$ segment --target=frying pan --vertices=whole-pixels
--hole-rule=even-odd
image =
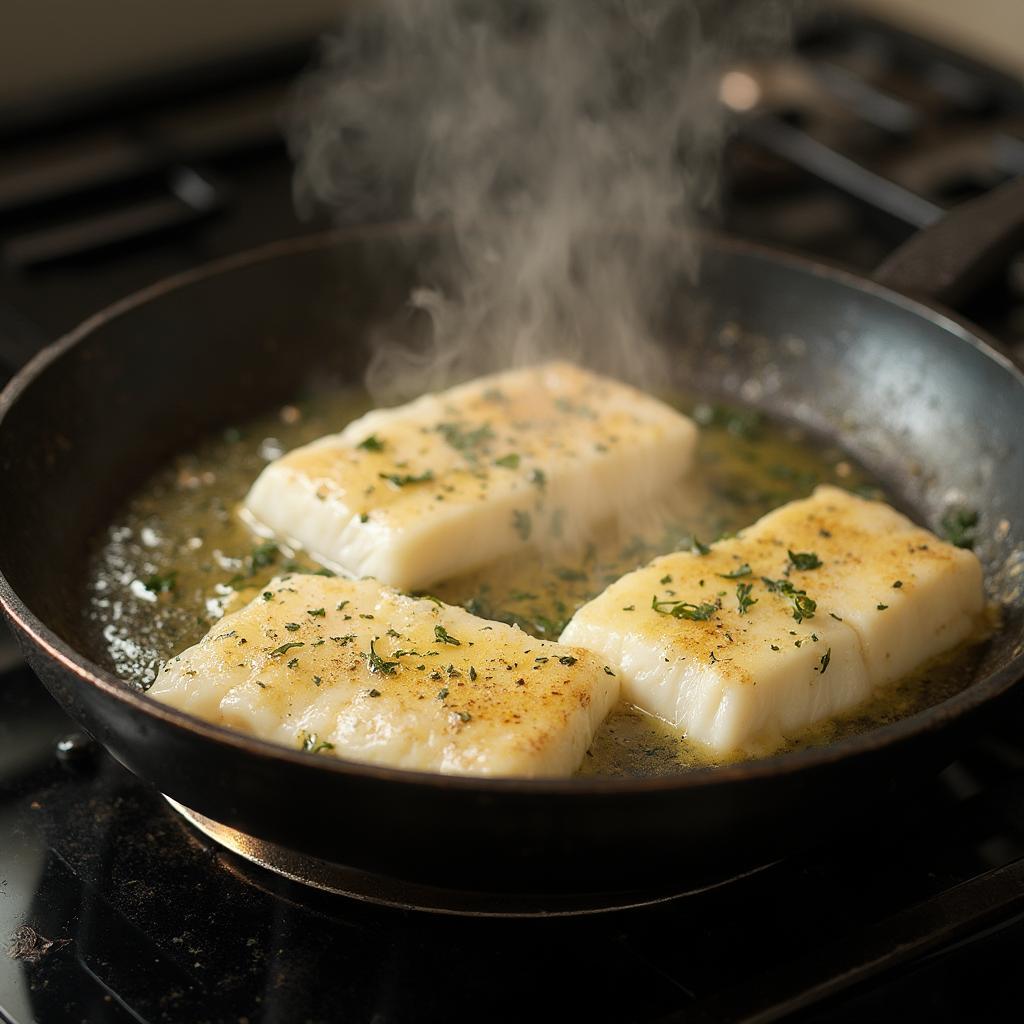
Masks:
[[[419,883],[496,891],[603,891],[683,882],[761,864],[852,822],[861,827],[944,765],[1024,674],[1024,377],[976,329],[923,297],[958,298],[988,260],[1004,255],[1024,224],[1024,180],[958,209],[898,251],[873,279],[727,238],[706,238],[700,285],[669,288],[652,328],[671,345],[677,383],[711,397],[732,398],[801,423],[824,442],[838,444],[886,482],[899,503],[934,528],[949,502],[966,502],[981,512],[978,546],[991,592],[1004,606],[1002,629],[974,656],[966,689],[935,707],[830,746],[670,777],[521,780],[448,777],[361,765],[285,749],[205,722],[153,701],[113,675],[82,631],[85,552],[121,500],[164,460],[203,434],[293,400],[312,383],[359,381],[374,328],[398,329],[417,270],[441,243],[436,232],[408,225],[366,227],[278,243],[165,280],[105,310],[38,355],[0,395],[0,600],[30,664],[59,703],[124,765],[169,797],[216,821],[303,854]]]

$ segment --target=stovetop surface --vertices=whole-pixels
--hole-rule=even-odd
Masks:
[[[1024,755],[1018,743],[1024,712],[1020,699],[1004,708],[999,729],[990,731],[909,805],[866,824],[851,822],[849,834],[720,889],[649,908],[578,918],[538,920],[466,919],[376,907],[314,891],[254,867],[196,833],[157,795],[94,745],[66,758],[58,746],[76,728],[25,669],[9,672],[0,683],[0,934],[20,940],[0,960],[0,1019],[23,1024],[59,1021],[416,1021],[571,1019],[630,1021],[771,1020],[793,1011],[796,1019],[861,1022],[869,1013],[931,1020],[997,1019],[1017,1003],[1016,964],[1024,938]]]
[[[1024,942],[1024,701],[1012,697],[987,732],[907,807],[882,811],[872,823],[851,821],[848,834],[718,890],[641,910],[575,919],[508,921],[449,918],[371,906],[317,893],[255,868],[195,833],[165,802],[99,749],[64,756],[57,744],[76,729],[0,639],[0,1018],[20,1024],[72,1021],[338,1021],[584,1019],[624,1021],[925,1019],[942,1021],[1019,1019],[1016,968]],[[290,199],[290,168],[279,134],[279,106],[305,55],[289,51],[206,92],[155,100],[114,116],[39,129],[0,154],[0,377],[97,308],[161,277],[221,255],[321,226],[295,217]],[[743,125],[730,151],[722,224],[727,230],[867,269],[945,207],[1024,171],[1024,88],[874,24],[834,23],[808,33],[796,55],[763,79],[767,115]],[[1024,337],[1024,260],[1017,258],[968,311],[1019,355]]]

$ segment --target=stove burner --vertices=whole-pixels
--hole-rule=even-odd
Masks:
[[[192,826],[226,849],[249,862],[305,886],[363,902],[404,910],[465,917],[514,918],[554,918],[600,914],[665,904],[721,888],[741,879],[758,874],[770,865],[694,887],[596,893],[512,893],[446,889],[375,874],[325,861],[246,834],[212,820],[165,795],[165,800]]]

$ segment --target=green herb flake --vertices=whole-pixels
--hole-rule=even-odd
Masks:
[[[702,556],[709,554],[711,550],[710,546],[703,544],[695,535],[691,539],[691,550],[695,551]]]
[[[299,623],[290,622],[285,624],[286,630],[293,632],[298,630],[300,627]]]
[[[889,606],[883,603],[879,603],[875,606],[877,610],[882,611],[887,610]]]
[[[571,666],[577,663],[578,659],[572,656],[562,656],[558,658],[559,663],[565,666]]]
[[[316,733],[302,733],[301,750],[316,754],[322,750],[334,750],[334,744],[327,741],[318,741]]]
[[[736,593],[738,604],[739,615],[745,615],[749,610],[752,605],[757,603],[757,600],[750,597],[753,585],[752,583],[741,583],[737,585]]]
[[[278,545],[272,541],[267,541],[254,548],[250,555],[251,574],[269,566],[275,561],[279,553]]]
[[[897,580],[893,582],[892,587],[894,589],[901,589],[903,586],[903,580]]]
[[[304,647],[306,645],[302,642],[288,642],[275,649],[270,652],[271,657],[283,655],[292,649]]]
[[[615,677],[615,673],[608,666],[604,666],[604,670],[605,674]]]
[[[940,526],[942,535],[947,541],[958,547],[969,549],[973,548],[976,538],[976,529],[979,522],[979,513],[975,510],[960,506],[954,506],[946,511],[942,518]]]
[[[806,571],[820,568],[823,564],[815,552],[795,552],[788,550],[787,552],[790,563],[793,568],[802,571]]]
[[[495,434],[488,423],[474,429],[468,429],[459,423],[440,423],[436,428],[437,432],[441,434],[449,445],[469,458],[476,458],[475,450],[495,438]]]
[[[371,698],[377,698],[381,696],[381,692],[375,688],[369,690],[367,695]]]
[[[458,711],[456,713],[462,722],[465,723],[470,721],[472,716],[469,712],[463,711]]]
[[[448,633],[444,626],[439,624],[435,626],[434,633],[436,639],[440,642],[455,646],[461,646],[461,641]]]
[[[673,578],[670,573],[665,575],[659,581],[661,585],[665,585],[671,583]]]
[[[438,691],[436,695],[436,699],[440,701],[444,701],[449,695],[449,690],[446,686]]]
[[[820,661],[820,673],[824,674],[828,667],[831,657],[831,648],[829,648],[821,658]]]
[[[395,487],[400,488],[410,485],[421,483],[429,482],[434,480],[434,475],[432,470],[428,469],[418,475],[410,474],[386,473],[379,473],[378,477],[387,481]]]
[[[297,666],[299,662],[297,657],[293,657],[288,661],[287,666],[289,669],[293,669]]]
[[[376,434],[371,434],[358,444],[357,448],[373,452],[380,452],[384,450],[385,444]]]
[[[269,591],[264,591],[262,595],[262,599],[267,602],[271,601],[273,597],[273,592]]]
[[[510,453],[495,460],[494,464],[505,468],[516,469],[520,466],[520,456],[514,453]]]
[[[469,673],[469,677],[471,681],[475,681],[478,677],[477,671],[474,666],[470,666]]]
[[[729,579],[737,579],[751,574],[752,572],[750,565],[746,563],[744,563],[730,573],[717,574],[720,578]]]
[[[318,687],[322,684],[322,678],[315,674],[312,678],[312,682]]]
[[[652,608],[660,614],[669,615],[677,619],[693,621],[708,621],[717,610],[716,604],[706,603],[695,604],[690,602],[671,600],[658,600],[656,594],[652,599]]]
[[[177,570],[172,570],[162,575],[158,574],[153,574],[144,581],[144,587],[151,592],[156,594],[170,592],[176,588],[177,584]]]
[[[307,614],[313,617],[325,617],[326,612],[324,607],[313,609],[307,609]]]
[[[546,487],[547,480],[546,475],[542,469],[538,468],[534,468],[531,472],[529,477],[530,483],[542,490]]]
[[[375,640],[371,640],[369,653],[367,657],[369,672],[384,675],[394,675],[398,665],[398,661],[386,661],[378,655],[375,649]]]

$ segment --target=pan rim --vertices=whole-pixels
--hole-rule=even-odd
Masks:
[[[449,775],[370,764],[338,758],[322,758],[217,725],[154,700],[81,654],[37,617],[14,590],[0,566],[0,607],[23,635],[80,680],[143,715],[161,720],[164,724],[234,748],[247,755],[363,780],[489,794],[498,792],[603,799],[613,794],[631,796],[726,785],[792,774],[866,756],[935,731],[1007,693],[1024,677],[1024,650],[1000,670],[977,681],[938,704],[897,721],[830,744],[717,767],[701,768],[664,776],[622,777],[521,778]],[[37,353],[0,391],[0,429],[13,407],[49,365],[111,321],[155,299],[204,280],[270,260],[373,238],[396,238],[432,230],[412,221],[332,229],[279,240],[205,263],[157,281],[99,310]],[[941,305],[906,295],[845,267],[798,253],[711,232],[701,232],[701,248],[754,257],[868,294],[940,326],[1012,377],[1024,393],[1024,374],[981,329]]]

